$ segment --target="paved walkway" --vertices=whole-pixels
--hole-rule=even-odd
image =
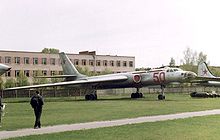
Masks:
[[[220,109],[216,109],[214,110],[210,110],[194,112],[189,112],[174,114],[164,115],[150,116],[134,118],[126,119],[122,119],[110,121],[103,121],[91,122],[75,124],[64,125],[60,125],[44,127],[40,129],[26,128],[28,129],[22,129],[14,131],[0,131],[0,139],[4,139],[8,138],[24,136],[51,133],[61,132],[68,131],[82,130],[87,129],[98,128],[114,126],[119,126],[129,124],[133,124],[147,122],[152,122],[161,121],[178,119],[194,117],[200,116],[213,115],[220,114]]]

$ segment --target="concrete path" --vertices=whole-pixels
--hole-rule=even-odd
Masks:
[[[150,116],[134,118],[126,119],[122,119],[110,121],[103,121],[91,122],[75,124],[64,125],[60,125],[44,127],[40,129],[26,128],[28,129],[22,129],[14,131],[0,131],[0,139],[4,139],[8,138],[24,136],[33,135],[43,134],[50,133],[62,132],[67,131],[71,131],[89,129],[98,128],[114,126],[119,126],[129,124],[133,124],[147,122],[152,122],[161,121],[178,119],[194,117],[200,116],[213,115],[220,114],[220,109],[216,109],[214,110],[210,110],[194,112],[189,112],[174,114],[164,115]]]

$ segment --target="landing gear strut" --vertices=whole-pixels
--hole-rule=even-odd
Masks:
[[[140,94],[139,89],[138,87],[136,93],[132,93],[131,96],[132,99],[137,98],[143,98],[143,93],[141,93]]]
[[[165,96],[164,91],[165,85],[161,85],[161,92],[158,96],[158,100],[165,100]]]
[[[97,94],[95,90],[93,93],[87,94],[85,96],[85,100],[97,100]]]

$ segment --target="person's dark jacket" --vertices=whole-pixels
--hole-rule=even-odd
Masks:
[[[38,95],[34,95],[31,99],[30,103],[32,107],[32,108],[41,107],[45,104],[44,103],[42,96],[41,97],[38,93]]]
[[[0,107],[3,107],[2,100],[0,96]]]

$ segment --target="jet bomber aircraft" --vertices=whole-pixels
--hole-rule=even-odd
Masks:
[[[146,71],[138,71],[122,73],[113,74],[109,74],[97,76],[93,76],[89,77],[78,72],[77,70],[65,53],[59,53],[61,61],[64,75],[55,76],[55,78],[65,78],[65,81],[63,82],[44,84],[27,86],[17,87],[5,89],[6,90],[15,90],[24,89],[39,88],[46,87],[65,86],[69,86],[73,88],[77,87],[78,88],[83,88],[87,89],[85,97],[86,100],[96,100],[97,96],[96,91],[100,89],[124,88],[136,88],[136,92],[131,94],[131,98],[142,98],[143,94],[139,90],[140,88],[150,86],[161,86],[161,93],[159,93],[158,98],[160,101],[165,99],[164,89],[166,85],[174,83],[181,83],[188,82],[193,79],[197,76],[194,72],[189,71],[185,71],[179,68],[164,67],[153,69]]]

